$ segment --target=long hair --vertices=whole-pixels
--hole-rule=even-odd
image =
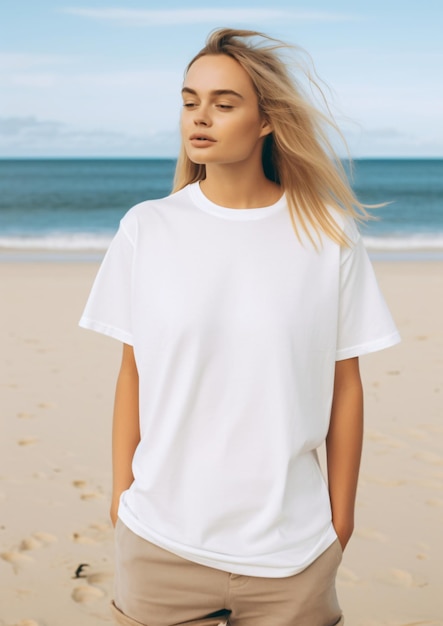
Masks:
[[[334,213],[352,217],[360,222],[370,219],[366,206],[359,202],[351,188],[344,168],[329,139],[329,130],[335,130],[346,146],[343,138],[326,105],[326,113],[312,103],[306,92],[291,74],[287,66],[278,53],[281,48],[296,48],[259,32],[224,28],[211,32],[205,46],[188,64],[185,74],[196,60],[206,55],[226,55],[236,60],[250,76],[257,95],[260,113],[272,126],[272,133],[264,138],[262,157],[263,170],[267,178],[281,185],[286,195],[293,227],[299,239],[302,230],[316,247],[313,234],[318,237],[322,232],[341,245],[348,245],[346,236],[334,217]],[[205,165],[193,163],[188,157],[182,144],[176,167],[173,192],[177,191],[189,184],[204,179],[206,175]],[[304,69],[303,74],[308,80],[308,84],[326,101],[322,91],[308,70]]]

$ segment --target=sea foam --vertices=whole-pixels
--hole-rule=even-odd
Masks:
[[[81,252],[87,251],[102,252],[107,249],[112,239],[112,234],[80,232],[76,233],[46,233],[42,235],[16,236],[0,236],[0,250],[7,251],[28,251]],[[443,233],[427,234],[418,234],[378,237],[363,237],[364,244],[368,251],[381,252],[411,252],[418,251],[443,252]]]

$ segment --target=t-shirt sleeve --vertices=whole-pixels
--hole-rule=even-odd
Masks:
[[[133,346],[132,313],[132,274],[134,251],[134,246],[122,222],[118,231],[110,244],[96,277],[79,323],[81,327],[101,333]]]
[[[348,234],[353,241],[350,248],[343,248],[340,272],[340,287],[336,360],[342,360],[377,351],[397,344],[400,340],[400,336],[378,285],[372,265],[363,244],[362,239],[355,226],[351,224]]]

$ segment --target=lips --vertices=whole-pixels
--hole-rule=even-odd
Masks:
[[[191,134],[190,140],[193,141],[198,141],[215,142],[216,140],[210,136],[204,134],[196,133],[192,135]]]

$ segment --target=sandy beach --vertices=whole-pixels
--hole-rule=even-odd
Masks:
[[[113,533],[108,517],[110,489],[110,441],[113,389],[120,358],[120,345],[112,340],[80,329],[76,326],[97,268],[97,263],[75,262],[52,263],[4,262],[0,264],[2,347],[1,371],[0,506],[0,626],[90,626],[111,622],[108,607],[112,595]],[[443,261],[399,262],[375,262],[376,273],[404,340],[399,346],[361,358],[366,394],[366,420],[365,445],[357,507],[357,524],[354,536],[345,553],[338,577],[338,590],[347,626],[443,626],[443,613],[443,353]]]

